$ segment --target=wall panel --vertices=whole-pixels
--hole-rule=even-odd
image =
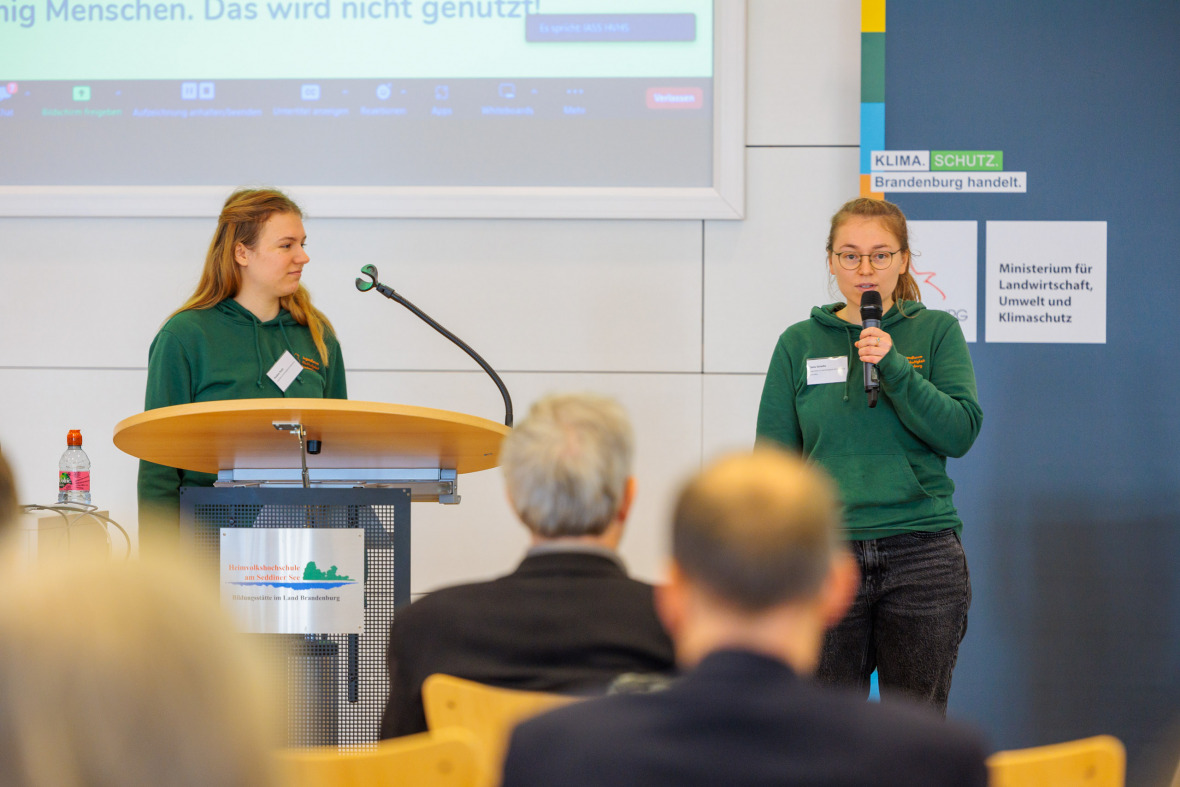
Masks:
[[[857,155],[854,149],[828,148],[777,148],[748,150],[749,209],[744,222],[705,222],[705,372],[764,373],[777,337],[788,325],[806,318],[812,306],[838,299],[834,287],[829,291],[824,249],[830,218],[842,203],[855,196]]]
[[[0,366],[113,367],[146,366],[147,348],[162,321],[194,288],[213,227],[213,220],[173,219],[0,219]]]
[[[701,222],[594,221],[390,221],[326,220],[313,224],[309,218],[308,227],[320,235],[311,251],[330,261],[331,275],[315,281],[317,302],[337,322],[350,367],[389,369],[469,369],[473,365],[456,349],[408,313],[374,293],[355,292],[354,281],[362,264],[376,264],[381,279],[464,339],[497,368],[520,370],[688,371],[699,369]]]
[[[621,550],[632,571],[651,580],[661,576],[666,554],[666,524],[671,501],[682,478],[696,467],[700,454],[700,376],[691,374],[614,374],[510,373],[503,376],[513,396],[518,419],[524,419],[533,400],[552,392],[593,391],[616,397],[627,410],[635,429],[637,497]],[[418,592],[472,578],[500,574],[514,567],[525,545],[524,530],[508,507],[499,469],[460,477],[460,491],[464,501],[458,506],[420,504],[414,507],[414,590]],[[490,419],[499,417],[486,410],[487,389],[496,389],[481,373],[409,373],[359,372],[350,377],[356,398],[407,403],[477,413]]]
[[[757,146],[798,146],[859,145],[860,42],[860,0],[813,2],[809,0],[750,0],[748,4],[748,109],[747,145]]]
[[[710,374],[703,377],[703,412],[702,460],[706,462],[725,452],[747,450],[754,444],[757,412],[765,375],[760,374]]]

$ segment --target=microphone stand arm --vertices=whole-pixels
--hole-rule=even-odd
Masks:
[[[399,303],[467,353],[492,379],[501,392],[505,406],[505,425],[511,427],[513,423],[513,410],[510,394],[498,374],[482,357],[463,341],[390,287],[377,281],[377,268],[372,265],[364,265],[361,270],[371,281],[367,281],[358,277],[355,281],[357,289],[363,293],[373,288],[386,297]]]

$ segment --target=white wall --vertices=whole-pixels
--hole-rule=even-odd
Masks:
[[[391,302],[353,288],[361,264],[377,264],[382,279],[472,344],[504,376],[520,419],[534,399],[548,391],[595,390],[616,396],[627,406],[637,429],[639,496],[622,552],[636,574],[654,580],[662,573],[668,507],[682,478],[721,449],[750,446],[763,373],[778,332],[829,297],[822,253],[828,216],[857,190],[860,0],[749,0],[746,221],[571,221],[306,219],[312,262],[303,277],[318,304],[334,320],[344,349],[351,398],[434,406],[502,420],[501,400],[494,386],[459,350]],[[117,422],[142,410],[148,344],[162,321],[192,289],[215,221],[210,219],[0,219],[0,445],[15,468],[22,503],[54,501],[56,465],[68,429],[81,427],[93,466],[93,500],[134,531],[136,461],[115,449],[110,439]],[[505,503],[498,470],[461,477],[461,506],[414,505],[413,592],[510,570],[525,544],[524,534]]]

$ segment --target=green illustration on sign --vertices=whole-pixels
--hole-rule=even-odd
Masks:
[[[352,578],[345,576],[341,576],[337,574],[337,566],[334,565],[326,571],[319,570],[314,561],[309,561],[304,571],[303,578],[306,581],[352,581]]]

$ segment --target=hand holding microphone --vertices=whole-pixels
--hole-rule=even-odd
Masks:
[[[890,348],[891,342],[888,334],[880,330],[881,320],[883,313],[881,296],[876,290],[870,290],[863,293],[861,298],[860,311],[862,322],[862,331],[860,339],[856,343],[860,357],[864,363],[864,385],[868,400],[868,405],[871,409],[876,406],[879,394],[879,378],[876,364]]]

